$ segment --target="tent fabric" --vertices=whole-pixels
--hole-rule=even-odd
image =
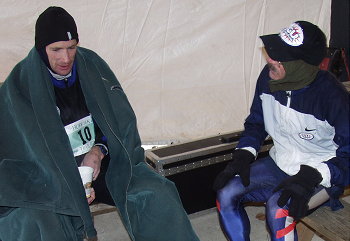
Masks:
[[[34,27],[37,16],[50,5],[61,5],[76,19],[80,41],[80,46],[92,49],[105,59],[120,81],[137,115],[140,134],[143,143],[162,144],[199,138],[242,129],[244,120],[248,113],[254,92],[256,80],[265,62],[259,35],[276,33],[282,28],[297,20],[306,20],[318,25],[325,33],[328,39],[330,30],[331,0],[244,0],[228,1],[194,0],[166,1],[162,0],[124,1],[103,0],[99,1],[66,0],[58,1],[35,0],[31,1],[17,0],[3,0],[0,4],[2,11],[0,25],[0,52],[2,57],[0,61],[0,82],[4,81],[16,63],[24,58],[34,43]]]

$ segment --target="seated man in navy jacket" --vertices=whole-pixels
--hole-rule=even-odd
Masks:
[[[267,64],[258,78],[254,97],[249,114],[245,121],[245,129],[233,154],[232,160],[217,177],[214,183],[214,188],[217,192],[217,203],[222,226],[228,238],[236,241],[249,240],[250,226],[243,204],[247,202],[265,202],[267,223],[272,240],[297,240],[296,221],[305,216],[322,205],[330,205],[334,211],[342,207],[338,199],[349,180],[349,159],[350,155],[349,126],[349,94],[338,80],[329,72],[320,70],[318,66],[324,58],[326,50],[326,39],[324,33],[314,24],[304,21],[298,21],[281,30],[278,34],[260,36],[265,46]],[[257,153],[261,145],[268,135],[272,138],[273,144],[268,157],[256,160]]]

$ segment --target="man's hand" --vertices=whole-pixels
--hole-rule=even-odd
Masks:
[[[95,192],[93,188],[91,188],[91,191],[90,196],[91,197],[87,198],[88,204],[90,204],[94,201],[95,197]]]
[[[226,167],[223,171],[219,173],[214,182],[213,188],[216,192],[217,191],[225,186],[229,180],[233,178],[236,174],[240,175],[242,182],[244,186],[248,186],[250,183],[250,164],[255,160],[255,156],[249,151],[242,149],[238,149],[233,152],[232,157],[232,161],[228,163]]]
[[[94,169],[93,176],[93,180],[96,180],[100,172],[101,162],[104,156],[98,146],[93,146],[89,152],[87,153],[86,154],[81,164],[81,166],[88,166],[93,168]]]
[[[316,186],[322,181],[322,177],[320,173],[316,169],[306,165],[301,165],[300,170],[296,175],[289,177],[280,183],[274,190],[275,191],[282,190],[280,198],[279,198],[277,203],[282,209],[287,203],[289,199],[290,201],[288,208],[289,216],[291,216],[296,220],[300,219],[306,215],[309,208],[308,203],[313,193]]]

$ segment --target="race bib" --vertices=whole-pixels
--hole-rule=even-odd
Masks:
[[[91,149],[94,144],[95,140],[95,133],[93,121],[91,115],[89,115],[77,121],[66,126],[65,125],[65,130],[69,138],[70,143],[75,157],[86,153]]]

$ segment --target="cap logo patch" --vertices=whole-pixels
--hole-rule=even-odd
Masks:
[[[72,38],[72,36],[70,32],[67,32],[68,39],[71,40]]]
[[[285,28],[281,30],[279,35],[282,40],[286,43],[291,46],[299,46],[303,44],[304,37],[302,28],[297,24],[296,23],[292,23],[288,28]]]

